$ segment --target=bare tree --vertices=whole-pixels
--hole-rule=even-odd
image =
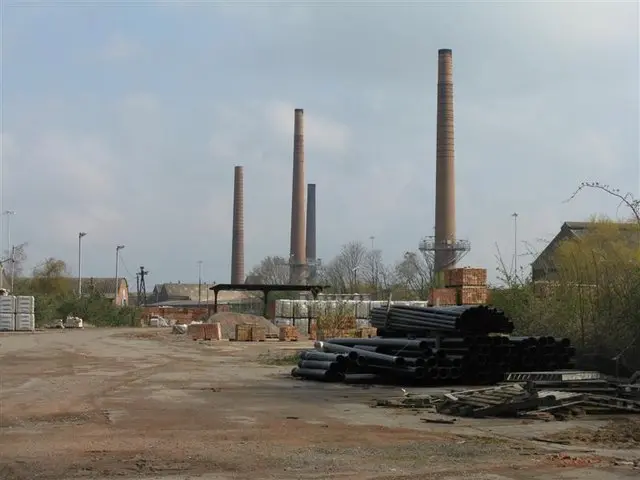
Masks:
[[[435,284],[434,265],[431,258],[420,254],[416,252],[406,252],[402,261],[398,262],[395,267],[395,272],[396,280],[413,296],[417,298],[426,299],[431,289]]]
[[[381,250],[374,250],[376,249],[368,251],[363,261],[363,266],[358,270],[362,273],[360,276],[376,297],[380,293],[386,292],[390,288],[393,281],[393,274],[384,262]]]
[[[284,257],[276,256],[268,256],[261,261],[259,265],[253,268],[249,275],[259,278],[261,283],[266,284],[289,284],[289,262]]]
[[[13,247],[12,250],[8,250],[4,252],[4,259],[8,259],[5,263],[4,270],[7,277],[13,276],[14,277],[18,277],[22,276],[25,262],[27,258],[26,251],[27,244],[26,242]]]
[[[327,265],[325,270],[326,280],[333,286],[336,291],[344,293],[353,293],[357,291],[359,285],[363,279],[362,274],[365,269],[368,252],[366,248],[362,242],[354,241],[343,246],[339,255]]]
[[[630,209],[637,224],[640,226],[640,199],[636,199],[631,193],[622,194],[620,190],[605,184],[601,184],[598,182],[582,182],[573,194],[564,202],[569,202],[576,198],[581,191],[588,188],[602,191],[619,200],[620,206],[624,205]]]
[[[31,287],[34,292],[42,294],[57,294],[69,292],[69,270],[67,265],[64,261],[50,257],[34,268],[31,281]]]

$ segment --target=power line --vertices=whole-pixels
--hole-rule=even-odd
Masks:
[[[122,253],[120,253],[119,258],[119,260],[124,269],[131,279],[132,279],[138,274],[136,273],[135,275],[131,273],[131,272],[126,265]]]

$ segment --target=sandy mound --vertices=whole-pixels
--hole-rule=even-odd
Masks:
[[[623,444],[637,446],[640,442],[640,420],[634,418],[626,417],[623,419],[618,419],[611,422],[607,425],[596,430],[589,430],[581,428],[570,429],[548,437],[549,439],[565,441],[573,443],[588,444],[615,445],[619,445]]]
[[[263,317],[254,315],[228,312],[221,312],[213,315],[208,319],[206,323],[214,323],[218,322],[221,324],[222,336],[223,339],[235,339],[235,326],[241,324],[256,324],[265,328],[267,334],[278,334],[279,328],[269,320]]]

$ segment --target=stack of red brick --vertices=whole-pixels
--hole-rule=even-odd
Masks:
[[[235,341],[248,342],[262,342],[266,340],[266,328],[255,324],[237,324],[235,327]]]
[[[279,327],[279,341],[298,341],[299,337],[299,333],[296,327],[292,326],[285,325]]]
[[[487,269],[475,268],[457,268],[444,271],[444,280],[445,288],[432,289],[429,299],[430,304],[443,306],[456,305],[475,305],[486,304],[488,300],[487,273]]]
[[[211,324],[190,324],[187,329],[187,334],[190,335],[193,340],[221,340],[222,338],[221,323],[213,323]]]

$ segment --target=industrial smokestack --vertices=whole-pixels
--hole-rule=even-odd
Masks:
[[[293,170],[291,223],[290,264],[290,283],[296,285],[301,285],[305,283],[305,234],[305,193],[304,156],[304,142],[303,109],[295,109],[294,116],[294,137]]]
[[[241,284],[245,282],[244,273],[244,203],[243,180],[243,166],[235,166],[234,171],[234,192],[233,215],[232,240],[231,275],[231,284]]]
[[[314,283],[315,281],[317,271],[316,246],[316,184],[307,184],[307,206],[306,229],[306,256],[307,264],[309,268],[309,272],[308,272],[310,283]]]
[[[455,267],[456,259],[456,253],[454,246],[456,238],[455,221],[455,185],[454,162],[454,124],[452,51],[448,49],[439,49],[438,54],[437,130],[436,175],[435,230],[435,242],[436,246],[434,263],[435,271],[440,272],[446,269]]]

